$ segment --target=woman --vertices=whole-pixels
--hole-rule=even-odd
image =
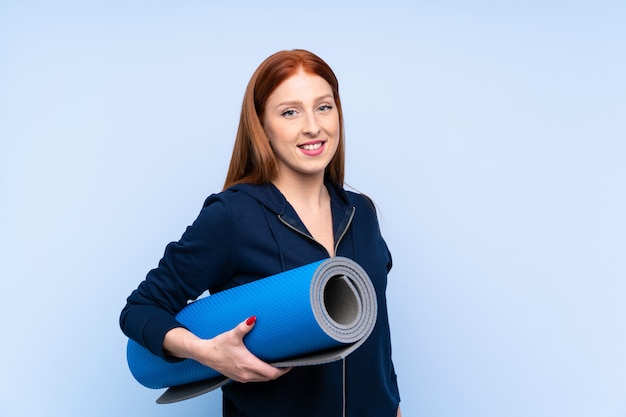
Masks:
[[[223,387],[223,416],[239,416],[303,417],[362,416],[390,417],[400,415],[398,389],[392,360],[385,292],[391,257],[380,232],[373,204],[364,196],[343,190],[345,153],[342,112],[336,77],[328,65],[314,54],[303,50],[281,51],[266,59],[253,74],[245,93],[239,126],[224,190],[207,198],[198,217],[178,241],[168,244],[161,262],[129,297],[119,320],[124,333],[169,362],[189,357],[236,381]],[[176,321],[175,314],[207,289],[214,293],[336,255],[352,258],[366,270],[376,289],[379,309],[376,327],[365,343],[343,361],[317,366],[278,369],[258,359],[245,348],[244,337],[254,326],[256,317],[245,318],[236,328],[208,340],[199,339]]]

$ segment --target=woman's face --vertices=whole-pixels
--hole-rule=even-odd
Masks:
[[[299,71],[279,85],[268,97],[262,122],[278,163],[278,179],[300,179],[313,176],[324,175],[325,169],[335,154],[339,139],[339,117],[330,85],[322,77]]]

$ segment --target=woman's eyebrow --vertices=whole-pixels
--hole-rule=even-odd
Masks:
[[[286,106],[297,105],[301,105],[304,103],[300,100],[291,100],[289,101],[281,102],[275,107],[283,106],[288,105]],[[321,96],[314,99],[315,103],[321,101],[325,99],[330,99],[334,100],[334,98],[332,94],[326,94]]]

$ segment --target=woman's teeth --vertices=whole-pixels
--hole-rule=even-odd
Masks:
[[[318,143],[313,144],[309,144],[301,145],[300,147],[306,150],[310,150],[308,151],[319,149],[322,145],[324,143],[320,142]]]

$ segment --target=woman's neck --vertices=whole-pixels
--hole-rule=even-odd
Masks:
[[[315,179],[308,177],[304,180],[294,181],[287,181],[283,177],[273,183],[281,192],[294,209],[310,234],[314,240],[324,247],[330,257],[335,256],[335,247],[330,199],[330,195],[324,184],[323,175]]]
[[[295,179],[293,178],[278,178],[273,181],[274,185],[278,188],[288,201],[295,207],[307,208],[311,210],[318,209],[329,203],[329,196],[328,191],[324,185],[323,176],[318,176],[314,177],[308,177]]]

